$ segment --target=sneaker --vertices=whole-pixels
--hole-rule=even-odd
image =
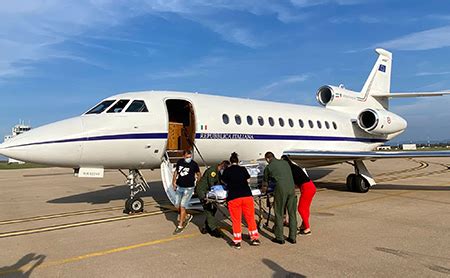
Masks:
[[[251,242],[252,247],[253,246],[258,246],[262,243],[257,239],[253,240]]]
[[[303,236],[308,236],[312,234],[311,230],[310,230],[307,232],[304,231],[306,230],[302,230],[298,233]]]
[[[188,214],[185,219],[183,224],[183,228],[186,228],[193,218],[193,215],[192,214]]]
[[[181,233],[184,229],[183,227],[178,227],[178,225],[173,233],[173,235],[176,235]]]
[[[238,249],[238,250],[241,249],[241,243],[234,243],[233,246],[233,248]]]

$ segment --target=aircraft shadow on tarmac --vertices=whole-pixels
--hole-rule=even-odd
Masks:
[[[20,259],[13,265],[4,267],[0,267],[0,276],[5,275],[7,278],[8,276],[15,277],[29,277],[36,267],[37,267],[43,263],[46,257],[45,255],[37,255],[34,253],[29,253]]]
[[[274,273],[273,273],[272,277],[276,278],[280,277],[293,278],[305,278],[306,276],[301,274],[288,271],[281,266],[275,262],[269,259],[266,259],[266,258],[261,261],[272,270],[273,270]]]
[[[105,204],[115,200],[125,200],[129,195],[129,187],[126,185],[102,185],[102,189],[94,191],[76,194],[47,201],[47,203],[61,204],[72,203],[80,203],[101,204]],[[140,197],[152,197],[156,200],[164,199],[165,200],[167,199],[161,182],[149,182],[150,188],[146,192],[142,192],[137,195]]]
[[[70,203],[80,203],[101,204],[105,204],[115,200],[125,200],[129,195],[129,190],[128,186],[124,185],[102,185],[102,189],[94,191],[86,192],[54,199],[47,201],[47,203],[63,204]],[[161,200],[167,200],[167,196],[165,195],[163,187],[160,181],[159,181],[149,183],[150,187],[146,192],[139,193],[138,197],[153,197],[156,201]],[[315,170],[307,171],[313,179],[318,179],[326,176],[333,171],[330,169],[319,169]]]

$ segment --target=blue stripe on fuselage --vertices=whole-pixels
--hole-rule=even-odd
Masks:
[[[346,141],[355,142],[378,143],[382,143],[388,140],[381,138],[364,138],[346,137],[324,136],[293,135],[286,135],[264,134],[249,134],[227,133],[201,133],[196,135],[196,139],[200,139],[233,140],[280,140],[305,141]]]
[[[304,141],[339,141],[354,142],[377,143],[382,143],[387,141],[386,139],[378,138],[363,138],[345,137],[323,136],[290,135],[259,134],[221,133],[196,133],[196,139],[231,140],[281,140]],[[120,140],[131,140],[154,139],[167,139],[168,133],[133,133],[129,134],[105,135],[100,136],[55,140],[30,143],[6,147],[9,148],[22,147],[27,146],[49,144],[97,141]]]

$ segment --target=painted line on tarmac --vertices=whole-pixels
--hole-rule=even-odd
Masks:
[[[110,207],[94,209],[84,210],[79,211],[65,212],[61,213],[36,216],[14,219],[4,220],[0,221],[0,225],[4,225],[21,223],[37,221],[51,219],[66,217],[83,215],[90,214],[105,212],[121,210],[125,207],[123,206],[113,206],[115,207]],[[145,205],[164,204],[169,203],[169,201],[162,201],[154,200],[156,201],[145,202]]]
[[[396,174],[399,174],[407,172],[411,172],[421,170],[426,168],[429,167],[429,163],[428,163],[425,161],[420,161],[412,159],[409,160],[419,164],[421,165],[417,166],[414,167],[401,170],[392,171],[388,172],[385,172],[377,174],[377,175],[382,176],[388,176]]]
[[[161,244],[166,243],[178,240],[191,238],[200,235],[200,233],[192,233],[190,234],[180,235],[162,239],[131,245],[116,248],[89,253],[82,255],[64,259],[60,260],[45,262],[35,267],[33,266],[27,266],[20,268],[16,269],[12,269],[1,272],[0,271],[0,275],[3,275],[15,273],[22,273],[26,272],[31,269],[44,268],[62,265],[66,264],[80,261],[88,259],[107,255],[126,251]]]
[[[58,225],[43,227],[32,229],[21,230],[12,232],[0,233],[0,238],[6,238],[10,237],[27,235],[45,232],[60,230],[71,228],[86,226],[90,225],[106,223],[139,218],[147,217],[161,214],[165,213],[172,212],[171,210],[163,209],[160,210],[131,215],[127,215],[116,217],[112,217],[86,221],[70,223],[66,224]]]

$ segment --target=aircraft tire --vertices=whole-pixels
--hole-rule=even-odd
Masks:
[[[143,212],[144,208],[144,203],[142,199],[140,198],[128,198],[125,204],[125,211],[127,211],[129,213],[138,213]]]
[[[353,180],[353,188],[355,192],[362,193],[366,193],[368,192],[370,188],[370,184],[369,183],[365,178],[360,175],[356,175],[354,179]]]
[[[356,174],[351,174],[347,176],[346,185],[348,191],[353,192],[355,191],[355,185],[354,181],[355,181]]]

